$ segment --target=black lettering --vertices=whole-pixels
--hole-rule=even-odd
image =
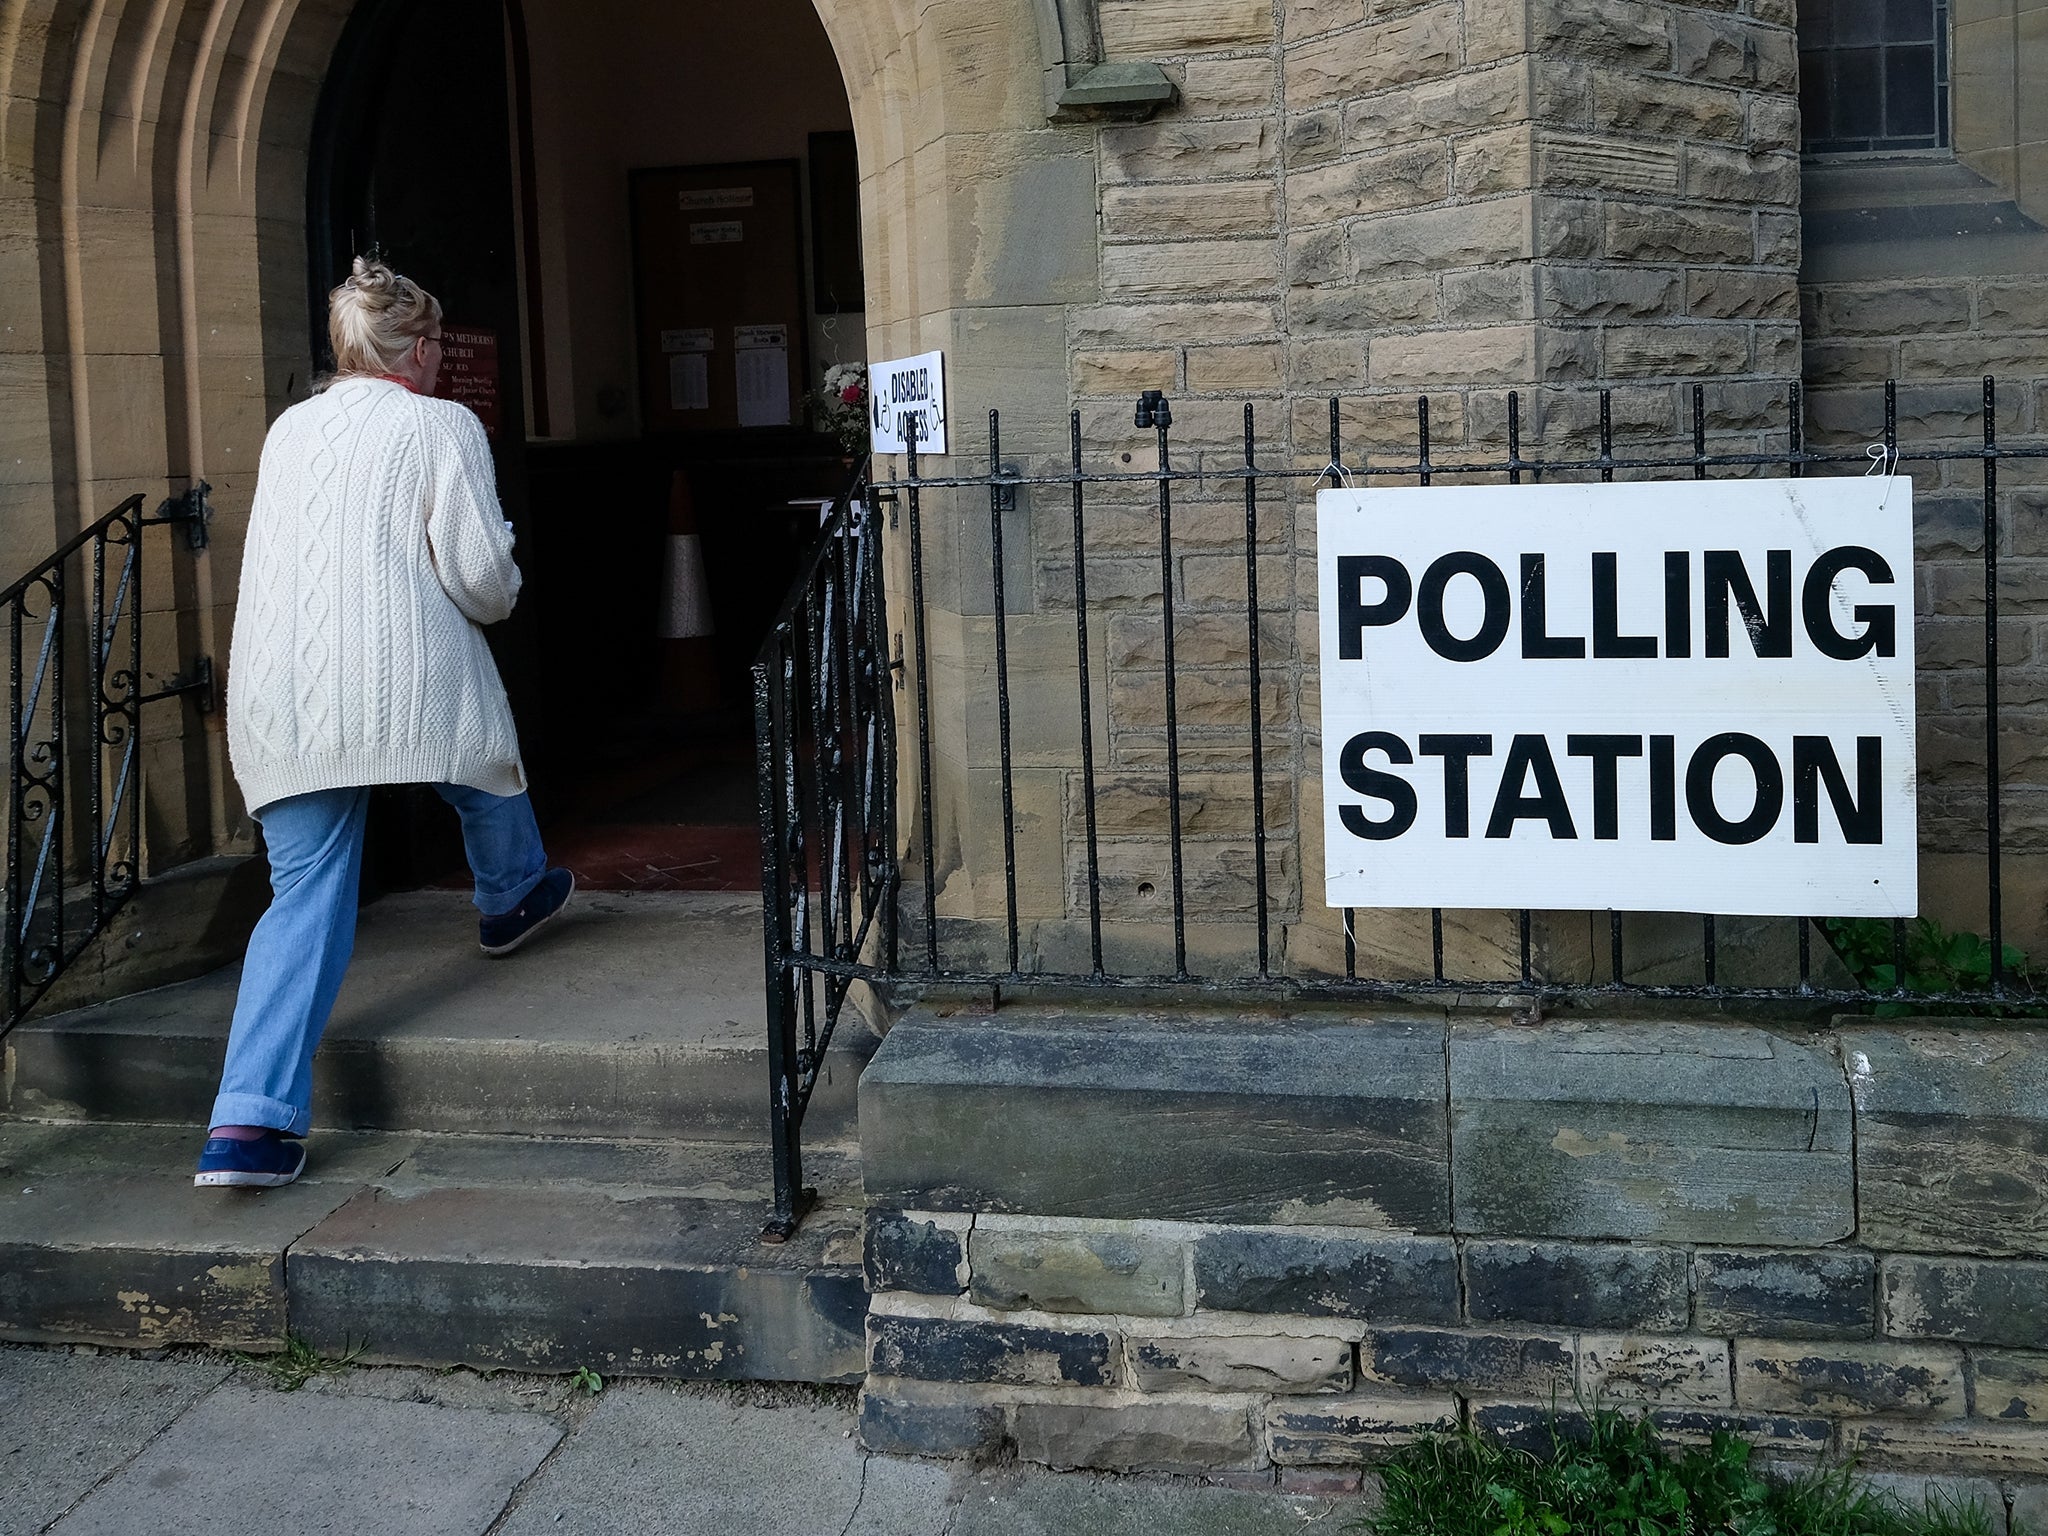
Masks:
[[[1594,836],[1596,840],[1618,840],[1618,760],[1622,757],[1639,757],[1644,753],[1642,736],[1573,734],[1567,737],[1568,755],[1592,758],[1593,765]]]
[[[1480,661],[1497,650],[1508,632],[1511,614],[1511,599],[1507,581],[1497,566],[1484,556],[1467,550],[1442,555],[1427,568],[1419,587],[1417,614],[1420,631],[1432,650],[1449,661],[1466,662]],[[1468,639],[1460,639],[1450,634],[1445,620],[1443,602],[1448,582],[1462,574],[1478,580],[1484,600],[1484,611],[1478,631]]]
[[[1699,829],[1718,842],[1734,845],[1751,844],[1768,834],[1775,825],[1783,807],[1784,783],[1782,768],[1769,746],[1754,736],[1735,732],[1719,734],[1704,741],[1690,759],[1686,774],[1687,811]],[[1717,765],[1729,756],[1739,756],[1749,764],[1755,779],[1755,798],[1748,815],[1736,822],[1722,816],[1714,800],[1713,781]]]
[[[1349,739],[1340,752],[1340,772],[1345,784],[1356,793],[1385,801],[1392,811],[1384,821],[1370,821],[1360,806],[1347,804],[1339,806],[1340,823],[1355,836],[1369,840],[1390,840],[1404,834],[1414,823],[1417,807],[1416,791],[1404,778],[1366,766],[1363,756],[1370,751],[1382,751],[1391,763],[1405,766],[1414,760],[1405,742],[1390,732],[1364,732]]]
[[[1363,653],[1363,627],[1395,624],[1406,614],[1412,598],[1412,581],[1405,567],[1396,558],[1378,555],[1340,555],[1337,560],[1337,593],[1340,660],[1359,660]],[[1365,603],[1363,596],[1364,581],[1375,578],[1385,583],[1386,596],[1376,603]]]
[[[1691,642],[1692,611],[1690,581],[1691,558],[1689,552],[1666,552],[1664,556],[1665,580],[1665,656],[1672,658],[1688,658],[1692,655]]]
[[[1585,657],[1585,639],[1578,637],[1552,637],[1547,632],[1547,583],[1545,573],[1545,557],[1539,553],[1523,553],[1520,557],[1522,634],[1522,654],[1527,659],[1572,659]]]
[[[1573,840],[1577,837],[1561,782],[1545,739],[1541,734],[1518,734],[1512,740],[1485,836],[1489,839],[1509,838],[1518,819],[1544,819],[1554,840]],[[1531,770],[1536,778],[1536,794],[1524,795],[1521,790]]]
[[[1424,756],[1441,756],[1444,761],[1445,837],[1466,838],[1470,836],[1469,805],[1469,761],[1472,756],[1492,756],[1492,737],[1488,735],[1422,735],[1419,740],[1419,753]]]
[[[1676,837],[1675,738],[1669,735],[1653,735],[1649,739],[1650,812],[1651,838],[1656,841],[1673,841]]]
[[[1703,583],[1705,590],[1706,656],[1720,658],[1730,656],[1729,602],[1732,595],[1757,658],[1789,657],[1792,653],[1791,550],[1767,550],[1766,603],[1760,607],[1740,551],[1708,550],[1703,555]]]
[[[1892,585],[1895,579],[1889,564],[1873,550],[1854,545],[1834,548],[1822,554],[1808,571],[1802,594],[1804,626],[1817,651],[1836,660],[1856,660],[1875,651],[1880,657],[1893,657],[1896,645],[1896,609],[1891,605],[1856,604],[1852,610],[1854,620],[1865,627],[1854,636],[1842,635],[1833,625],[1832,582],[1843,571],[1856,569],[1876,585]]]
[[[1596,658],[1655,658],[1658,652],[1656,636],[1624,636],[1619,633],[1618,600],[1618,558],[1615,552],[1593,552],[1592,559],[1593,653]]]
[[[1794,837],[1797,844],[1819,842],[1819,787],[1824,783],[1846,844],[1882,844],[1882,742],[1878,736],[1857,737],[1857,791],[1853,800],[1830,738],[1816,736],[1794,736],[1792,749]]]

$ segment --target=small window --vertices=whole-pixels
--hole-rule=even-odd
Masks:
[[[1949,147],[1948,0],[1799,0],[1799,46],[1805,151],[1810,154],[1887,153]]]

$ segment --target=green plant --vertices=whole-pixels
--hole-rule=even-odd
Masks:
[[[586,1366],[579,1366],[570,1379],[571,1390],[580,1390],[592,1396],[599,1394],[604,1390],[604,1380],[598,1373]]]
[[[1382,1510],[1359,1527],[1375,1536],[1992,1536],[1992,1518],[1976,1507],[1934,1497],[1923,1510],[1907,1510],[1857,1487],[1847,1467],[1826,1468],[1789,1481],[1752,1468],[1752,1446],[1730,1433],[1716,1433],[1706,1445],[1671,1451],[1661,1445],[1648,1421],[1605,1410],[1590,1415],[1581,1432],[1569,1433],[1553,1418],[1549,1452],[1533,1455],[1468,1430],[1425,1437],[1384,1468]]]
[[[1892,922],[1877,918],[1821,919],[1818,924],[1843,963],[1863,986],[1873,992],[1892,992],[1900,988],[1913,995],[1985,993],[1990,988],[1992,945],[1977,933],[1949,931],[1932,918],[1918,918],[1905,925],[1903,946],[1896,945]],[[1995,1015],[2042,1012],[2042,978],[2035,975],[2023,950],[2005,943],[2000,956],[2008,1001],[1961,1004],[1969,1013]],[[1897,1016],[1930,1011],[1926,1005],[1900,998],[1877,1004],[1877,1016]],[[1903,948],[1903,973],[1898,964]]]
[[[233,1356],[237,1363],[263,1374],[275,1391],[296,1391],[315,1376],[340,1373],[354,1365],[364,1351],[366,1340],[346,1345],[342,1353],[336,1356],[323,1356],[300,1336],[288,1334],[282,1350],[274,1354],[256,1355],[237,1353]]]

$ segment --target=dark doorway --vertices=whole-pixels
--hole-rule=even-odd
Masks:
[[[835,492],[845,473],[840,449],[794,412],[787,425],[690,431],[671,421],[645,421],[637,435],[549,433],[546,323],[536,296],[537,227],[568,216],[537,202],[525,27],[520,0],[358,0],[337,49],[317,115],[308,186],[309,304],[316,358],[327,364],[326,296],[358,253],[373,250],[441,298],[448,330],[482,337],[496,423],[493,442],[500,497],[516,531],[525,587],[517,613],[489,636],[517,719],[533,797],[553,855],[599,886],[749,886],[754,880],[748,666],[817,523],[796,503]],[[376,793],[365,870],[366,894],[461,880],[457,823],[431,790],[395,788]],[[691,686],[676,688],[676,649],[661,638],[665,570],[671,562],[679,481],[696,506],[716,635],[691,655]],[[595,321],[580,308],[573,323],[634,332],[629,297]],[[800,396],[806,381],[805,331],[787,337]],[[613,101],[554,102],[559,117],[610,111]],[[615,213],[622,230],[632,217],[622,174]],[[630,5],[612,9],[615,29],[632,25]]]

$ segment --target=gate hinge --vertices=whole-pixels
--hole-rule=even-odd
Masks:
[[[211,488],[203,479],[164,499],[154,516],[142,520],[142,526],[181,524],[185,526],[188,548],[196,551],[207,548],[209,540],[208,526],[214,513],[209,500]]]

